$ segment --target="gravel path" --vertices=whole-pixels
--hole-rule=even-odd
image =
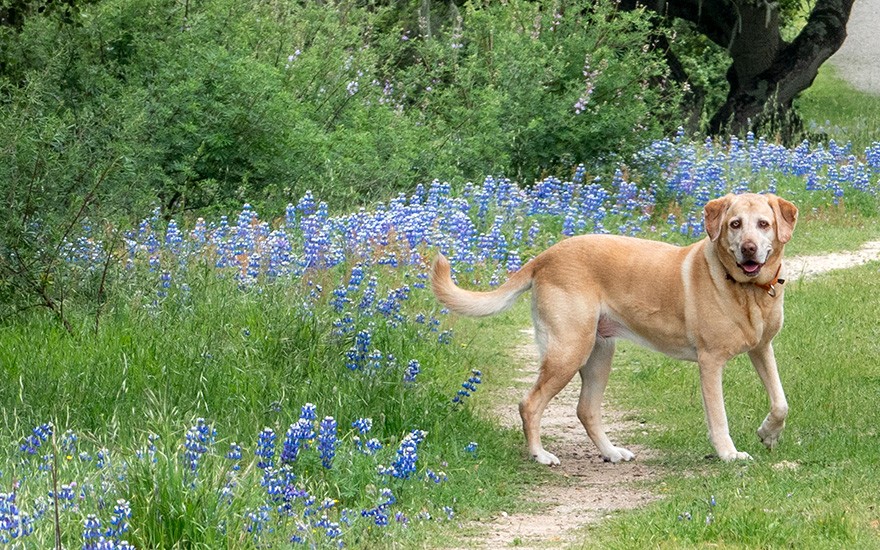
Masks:
[[[880,94],[880,0],[855,0],[847,26],[847,36],[842,47],[827,61],[837,69],[838,74],[859,91],[875,94]]]

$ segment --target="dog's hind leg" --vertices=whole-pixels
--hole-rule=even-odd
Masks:
[[[542,355],[539,375],[536,383],[521,402],[519,408],[529,453],[539,463],[557,466],[560,462],[558,458],[544,449],[541,443],[540,434],[541,417],[549,401],[570,382],[589,354],[595,340],[595,329],[589,331],[587,335],[577,334],[576,329],[571,328],[564,332],[554,331],[544,342],[546,348],[542,350]]]
[[[590,438],[598,448],[603,458],[607,462],[629,461],[634,458],[634,454],[625,448],[614,446],[608,438],[601,418],[603,397],[608,381],[615,349],[615,344],[613,339],[598,338],[586,363],[580,370],[582,382],[580,396],[577,408],[577,415],[587,432]]]

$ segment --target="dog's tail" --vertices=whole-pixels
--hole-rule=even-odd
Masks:
[[[433,291],[438,300],[452,311],[467,316],[489,316],[505,310],[510,307],[518,296],[531,288],[533,265],[528,263],[515,273],[502,285],[493,291],[485,292],[478,292],[466,290],[459,287],[452,281],[450,262],[440,253],[433,262],[431,270],[431,282]]]

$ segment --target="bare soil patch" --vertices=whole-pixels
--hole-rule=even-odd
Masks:
[[[657,468],[639,461],[648,455],[647,449],[631,445],[627,434],[646,429],[610,404],[604,414],[607,430],[612,441],[628,448],[636,454],[636,461],[616,464],[605,463],[583,428],[575,413],[580,385],[577,378],[550,402],[542,418],[542,439],[546,448],[560,459],[561,465],[550,468],[554,475],[550,482],[531,487],[523,496],[526,501],[536,504],[540,512],[532,513],[500,514],[480,523],[483,536],[480,540],[468,540],[468,548],[540,548],[559,547],[576,541],[576,530],[618,511],[637,508],[659,498],[645,488],[643,482],[657,479],[660,473]],[[521,425],[517,404],[537,378],[538,355],[532,329],[522,329],[518,344],[512,351],[512,357],[516,362],[513,383],[504,388],[489,389],[494,407],[492,413],[502,425],[518,429]],[[529,460],[524,449],[523,460]]]
[[[811,256],[798,256],[785,259],[785,267],[789,280],[794,280],[810,278],[835,270],[849,268],[863,265],[871,261],[880,259],[880,241],[873,241],[863,244],[857,251],[850,251]]]

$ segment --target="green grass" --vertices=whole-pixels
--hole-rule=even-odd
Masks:
[[[832,207],[818,209],[802,208],[793,239],[786,246],[785,252],[787,256],[806,255],[853,250],[860,247],[863,243],[880,238],[880,216],[867,217]]]
[[[802,93],[795,104],[809,132],[835,139],[841,144],[851,141],[855,151],[860,153],[873,142],[880,140],[880,96],[857,91],[837,74],[833,66],[826,63],[821,68],[812,86]]]
[[[307,401],[317,405],[318,418],[336,417],[340,442],[333,469],[324,469],[315,450],[303,453],[294,466],[298,484],[321,501],[326,497],[338,501],[337,507],[359,511],[376,506],[382,486],[392,488],[397,501],[391,512],[402,511],[418,529],[395,523],[385,529],[370,529],[368,518],[346,533],[347,541],[372,546],[390,537],[406,546],[450,536],[444,507],[474,515],[501,508],[516,510],[522,477],[510,476],[511,466],[521,464],[516,433],[495,427],[470,403],[455,407],[450,400],[474,367],[490,370],[501,358],[486,346],[437,343],[437,336],[414,322],[397,327],[377,318],[357,320],[360,328],[371,327],[374,347],[397,358],[396,364],[353,374],[345,365],[352,337],[333,337],[329,308],[308,303],[307,291],[294,285],[264,288],[261,293],[240,291],[232,281],[192,277],[189,297],[174,296],[161,306],[134,307],[141,298],[135,293],[115,299],[103,316],[99,333],[92,333],[93,317],[71,312],[77,336],[71,336],[53,319],[38,313],[0,327],[0,404],[4,443],[0,451],[0,492],[10,491],[13,480],[27,478],[18,491],[18,506],[31,515],[52,482],[45,470],[38,470],[41,456],[23,457],[16,442],[38,424],[52,421],[58,435],[71,428],[79,435],[77,452],[65,452],[58,469],[60,485],[75,481],[89,494],[82,508],[62,511],[62,537],[66,547],[78,545],[84,514],[102,486],[110,502],[122,497],[132,501],[131,541],[139,548],[247,548],[248,513],[258,509],[266,497],[252,451],[258,434],[266,425],[275,429],[279,456],[284,433]],[[429,432],[419,450],[419,479],[399,480],[377,476],[377,465],[390,465],[401,438],[414,428]],[[184,431],[202,416],[217,429],[217,447],[204,457],[196,485],[182,458]],[[386,446],[374,458],[354,451],[352,420],[369,416],[374,422],[370,434]],[[245,448],[231,501],[220,497],[232,464],[223,456],[233,440]],[[146,449],[148,434],[160,435],[155,462],[135,458],[136,450]],[[411,358],[420,360],[422,370],[415,384],[402,383],[403,369]],[[424,290],[407,305],[430,313],[436,306]],[[261,543],[282,544],[295,530],[295,517],[273,539],[267,534]],[[43,522],[30,543],[51,547],[52,530]],[[110,466],[96,470],[94,457],[101,446],[110,449]],[[421,478],[426,468],[447,474],[448,480],[437,485]],[[471,440],[480,443],[476,458],[463,451]],[[93,460],[79,461],[78,451],[88,452]],[[423,510],[435,519],[423,521],[417,517]]]
[[[609,390],[616,404],[648,424],[647,436],[636,433],[624,436],[620,444],[636,443],[649,449],[659,457],[647,461],[668,474],[650,488],[663,498],[646,508],[622,514],[593,526],[584,535],[583,548],[678,548],[701,547],[745,548],[880,548],[879,509],[880,479],[875,469],[880,460],[880,409],[876,406],[880,388],[880,327],[877,314],[880,309],[880,265],[876,262],[857,269],[835,272],[812,281],[795,283],[786,293],[786,325],[774,344],[790,407],[789,422],[779,447],[768,453],[754,433],[767,412],[766,392],[745,357],[733,361],[725,374],[725,394],[732,436],[738,447],[754,456],[754,462],[727,464],[703,458],[712,453],[705,429],[696,365],[674,361],[630,345],[620,346]]]

